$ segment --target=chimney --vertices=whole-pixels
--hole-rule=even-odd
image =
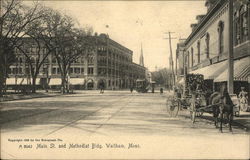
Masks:
[[[190,26],[192,30],[193,32],[195,28],[196,28],[197,24],[191,24]]]
[[[208,12],[212,9],[215,4],[217,0],[206,0],[205,5],[207,8],[207,12]]]
[[[198,15],[197,14],[196,19],[198,22],[199,24],[203,18],[204,17],[206,16],[204,15]]]

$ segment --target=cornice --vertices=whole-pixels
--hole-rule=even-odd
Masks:
[[[201,30],[204,25],[208,23],[208,22],[217,12],[223,5],[224,4],[228,1],[226,0],[219,0],[214,6],[206,15],[196,27],[189,36],[185,42],[185,46],[186,45],[190,42],[193,37],[197,35],[197,33]]]

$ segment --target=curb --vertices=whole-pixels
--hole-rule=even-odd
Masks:
[[[59,94],[57,95],[47,95],[39,96],[35,97],[37,96],[33,97],[32,96],[30,97],[25,97],[13,98],[5,100],[1,99],[3,100],[0,100],[0,104],[2,102],[14,101],[19,100],[25,100],[29,99],[42,98],[51,97],[60,96],[64,94]]]

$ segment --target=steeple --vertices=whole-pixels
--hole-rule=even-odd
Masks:
[[[140,60],[139,64],[142,66],[144,66],[144,59],[143,54],[142,43],[141,46],[141,51]]]

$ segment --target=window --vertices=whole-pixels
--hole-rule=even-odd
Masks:
[[[57,68],[57,74],[58,74],[62,73],[60,72],[60,68]]]
[[[81,72],[83,75],[84,71],[84,68],[81,68]]]
[[[52,68],[52,74],[56,74],[56,68]]]
[[[77,74],[80,74],[80,68],[76,67],[78,68],[74,68],[74,72]]]
[[[25,68],[25,74],[29,74],[28,75],[30,74],[30,69],[29,68]]]
[[[220,21],[218,25],[218,35],[219,49],[219,54],[222,54],[224,50],[224,39],[223,35],[224,27],[224,22]]]
[[[191,48],[191,64],[192,68],[194,64],[193,53],[193,48]]]
[[[210,41],[210,36],[208,32],[206,35],[205,42],[206,40],[206,58],[209,58],[209,47],[210,43],[209,45]]]
[[[240,18],[239,16],[240,20],[240,32],[241,30],[240,37],[240,43],[245,42],[248,38],[248,23],[249,19],[247,11],[247,5],[242,5],[240,11],[239,10],[240,14],[239,12],[240,16],[239,14]]]
[[[52,63],[56,63],[56,57],[54,55],[52,58]]]
[[[19,74],[23,74],[22,68],[19,68]]]
[[[19,58],[19,63],[22,63],[22,58]]]
[[[81,57],[81,63],[84,64],[84,57]]]
[[[14,70],[13,70],[10,68],[8,68],[7,71],[8,74],[14,74]],[[13,67],[13,69],[14,69],[14,68]]]
[[[88,65],[93,65],[94,63],[94,59],[93,55],[89,54],[88,57]]]
[[[197,59],[199,65],[200,62],[200,41],[198,41],[197,44]]]
[[[240,37],[239,32],[240,34],[239,21],[239,13],[237,10],[234,14],[234,44],[235,46],[239,44],[240,42]]]
[[[13,73],[14,74],[18,74],[18,68],[13,68],[12,74]]]
[[[70,72],[68,73],[73,74],[74,73],[73,68],[70,68]]]
[[[88,74],[92,75],[93,73],[93,68],[91,67],[89,68],[88,69]]]
[[[190,56],[191,58],[190,53],[188,50],[187,54],[186,59],[185,59],[187,67],[188,67],[189,69],[191,60]]]

